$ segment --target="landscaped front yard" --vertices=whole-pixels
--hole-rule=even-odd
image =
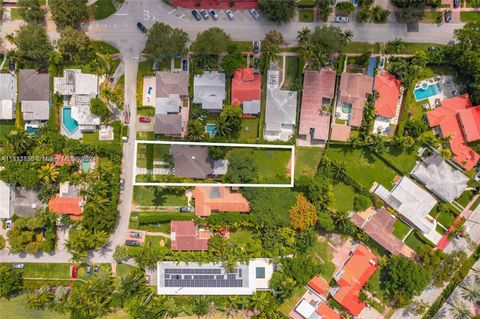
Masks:
[[[295,150],[296,159],[295,160],[295,176],[310,175],[315,175],[317,172],[319,163],[321,159],[323,150],[322,148],[314,147],[296,147]]]
[[[148,186],[134,186],[133,193],[133,201],[136,205],[145,206],[187,206],[187,198],[183,191],[175,193],[173,192],[162,190],[162,187]]]
[[[423,239],[417,232],[418,231],[414,231],[407,237],[408,238],[404,241],[406,245],[415,251],[416,251],[420,248],[425,245],[431,245],[431,243]]]
[[[286,58],[285,73],[285,79],[283,84],[282,89],[289,90],[291,90],[293,86],[297,79],[298,70],[299,66],[299,61],[298,57],[294,56],[287,56]]]

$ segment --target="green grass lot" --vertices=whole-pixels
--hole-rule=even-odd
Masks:
[[[234,232],[230,233],[230,236],[229,243],[236,244],[234,245],[242,244],[246,242],[251,238],[253,237],[253,233],[251,231],[245,230],[241,230]]]
[[[403,240],[404,238],[407,234],[410,231],[411,227],[399,219],[397,219],[394,224],[393,227],[393,235],[397,237],[398,239]]]
[[[69,263],[24,263],[24,268],[23,270],[24,274],[24,278],[39,278],[60,279],[71,280],[70,271],[70,267],[75,264],[78,268],[78,279],[87,279],[88,277],[86,271],[87,264]],[[108,267],[110,270],[110,264],[101,264],[101,268]]]
[[[443,13],[439,11],[425,11],[425,13],[424,18],[420,21],[423,23],[441,23],[443,19]]]
[[[7,136],[9,135],[12,130],[15,130],[15,120],[11,120],[5,121],[7,120],[4,120],[0,121],[0,143],[5,141]]]
[[[385,159],[391,163],[405,175],[408,175],[415,166],[418,152],[418,144],[411,149],[406,151],[404,151],[390,147],[390,151],[383,156]]]
[[[435,43],[421,43],[409,42],[405,42],[404,45],[403,49],[399,50],[398,54],[415,54],[416,51],[424,51],[428,50],[428,47],[434,46],[438,47],[443,46]],[[392,53],[387,50],[386,49],[386,53]]]
[[[137,132],[137,140],[156,140],[156,138],[154,133],[153,131],[151,132]]]
[[[153,61],[147,61],[141,61],[139,64],[137,78],[137,105],[142,105],[143,82],[144,75],[145,76],[150,76],[154,75],[154,73],[152,69],[153,67]]]
[[[405,241],[405,244],[409,247],[415,251],[416,251],[421,247],[424,245],[431,245],[431,243],[424,239],[423,239],[421,235],[420,235],[415,231],[413,231],[407,238]]]
[[[99,131],[83,133],[83,142],[86,144],[94,146],[99,145],[103,145],[115,142],[120,142],[122,137],[122,129],[121,122],[117,121],[110,123],[113,127],[114,131],[114,140],[110,141],[100,141],[99,138]]]
[[[147,151],[147,144],[138,144],[137,149],[137,161],[136,165],[139,167],[143,168],[147,167],[147,159],[146,155]]]
[[[135,204],[143,206],[187,206],[187,198],[183,192],[177,193],[170,192],[166,191],[162,191],[161,187],[149,186],[134,186],[133,193],[133,200]]]
[[[170,222],[155,224],[143,225],[139,225],[138,220],[137,222],[138,215],[141,213],[136,212],[132,212],[131,215],[129,223],[129,229],[134,229],[146,231],[151,232],[157,232],[170,233]],[[155,214],[162,214],[160,213],[152,213]]]
[[[154,117],[155,115],[155,109],[156,108],[147,106],[143,106],[137,110],[137,114],[139,115],[146,116]]]
[[[241,140],[246,140],[251,142],[255,142],[257,140],[258,136],[259,119],[257,118],[243,118],[241,123],[241,127],[240,134],[238,139]]]
[[[299,9],[298,11],[299,17],[299,21],[302,22],[310,23],[314,22],[314,11],[311,9]]]
[[[12,8],[10,12],[11,14],[11,19],[16,20],[23,20],[23,18],[21,14],[21,9],[19,8]]]
[[[480,203],[480,198],[479,196],[475,202],[474,202],[470,208],[471,210],[475,210],[478,206]]]
[[[329,246],[327,241],[322,241],[324,242],[317,241],[311,249],[310,248],[309,254],[316,260],[319,265],[318,270],[318,274],[325,278],[329,282],[333,275],[335,271],[335,266],[332,261],[332,254],[330,250],[330,246]]]
[[[67,319],[71,317],[67,314],[60,315],[54,312],[47,311],[35,310],[26,309],[27,294],[23,294],[9,300],[4,299],[0,299],[0,305],[1,313],[0,318],[5,319]],[[104,317],[106,319],[130,319],[131,317],[123,311],[115,312]]]
[[[323,150],[322,148],[314,147],[296,147],[295,150],[296,157],[295,164],[295,176],[310,175],[315,175],[317,172],[319,163],[321,159]]]
[[[472,191],[466,191],[455,201],[464,207],[467,206],[467,205],[473,197],[473,195]]]
[[[437,222],[441,224],[445,227],[448,228],[454,222],[457,217],[453,212],[448,211],[444,211],[440,213],[437,218]]]
[[[129,273],[132,270],[137,267],[135,267],[127,264],[117,264],[116,269],[116,277],[123,277]]]
[[[342,51],[342,52],[349,53],[358,53],[362,54],[367,52],[378,53],[380,52],[380,46],[378,43],[358,42],[348,42],[344,47]]]
[[[96,20],[101,20],[106,18],[116,12],[116,9],[112,2],[112,0],[97,0],[93,5],[89,6],[87,10],[88,10],[89,16],[94,18]]]
[[[145,246],[159,248],[157,247],[164,247],[168,244],[169,246],[169,242],[168,239],[162,236],[146,236],[145,241]],[[163,246],[161,244],[161,242],[163,242]]]
[[[480,0],[467,0],[466,3],[467,3],[467,7],[469,7],[480,8]]]
[[[91,41],[92,45],[92,46],[96,52],[98,52],[102,54],[109,54],[111,55],[116,54],[121,52],[114,46],[106,42],[102,41]]]
[[[353,187],[342,182],[334,185],[333,190],[335,198],[335,207],[337,211],[344,212],[353,211],[354,198],[356,194],[355,190]]]
[[[316,5],[316,1],[314,0],[302,0],[298,1],[298,6],[301,7],[314,7]]]
[[[298,57],[294,56],[287,56],[286,58],[285,75],[285,80],[283,84],[282,89],[289,90],[291,89],[297,78],[299,64],[299,60]]]
[[[257,172],[260,183],[275,180],[277,176],[285,177],[287,165],[291,156],[291,151],[287,149],[269,149],[239,148],[234,148],[227,153],[227,159],[233,156],[247,155],[252,156],[254,165],[257,167]]]
[[[461,21],[465,23],[470,22],[476,22],[480,21],[480,12],[477,11],[477,12],[474,11],[468,12],[465,11],[460,13],[460,17]]]
[[[343,162],[345,164],[348,174],[363,186],[369,189],[375,181],[389,189],[393,182],[393,178],[397,175],[395,171],[381,160],[372,154],[368,154],[360,149],[353,149],[348,145],[328,145],[325,155],[331,160]]]
[[[440,235],[444,235],[445,234],[447,230],[444,228],[439,225],[441,224],[437,224],[436,226],[436,230]]]

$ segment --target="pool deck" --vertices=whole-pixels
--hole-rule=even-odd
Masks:
[[[426,83],[430,86],[431,85],[438,84],[440,87],[440,92],[437,94],[430,97],[426,99],[419,100],[418,101],[413,91],[414,97],[417,102],[426,101],[430,104],[431,110],[438,106],[439,102],[452,97],[459,96],[460,90],[454,82],[453,77],[449,76],[436,76],[431,78],[420,81],[416,83],[414,91],[421,88],[422,84]]]

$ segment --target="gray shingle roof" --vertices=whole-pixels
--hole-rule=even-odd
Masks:
[[[181,114],[164,114],[160,115],[155,115],[155,121],[154,128],[155,134],[159,134],[171,136],[177,136],[181,135],[182,131],[182,118]]]
[[[30,69],[19,70],[19,84],[20,88],[19,95],[19,100],[23,102],[24,101],[49,101],[50,97],[49,74],[39,74],[36,70]]]
[[[176,73],[160,71],[161,72],[156,72],[156,97],[167,97],[171,94],[176,94],[182,96],[188,96],[188,72],[176,72]]]
[[[170,152],[173,157],[175,165],[175,175],[178,176],[199,179],[206,179],[208,176],[213,174],[214,162],[208,152],[208,148],[203,146],[183,145],[176,144],[171,146]]]

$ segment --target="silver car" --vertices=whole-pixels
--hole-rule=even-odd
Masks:
[[[235,17],[232,11],[230,10],[226,10],[225,12],[228,18],[233,21],[235,18]]]
[[[260,19],[260,15],[258,13],[255,9],[250,9],[250,11],[249,11],[252,16],[255,20],[259,20]]]

